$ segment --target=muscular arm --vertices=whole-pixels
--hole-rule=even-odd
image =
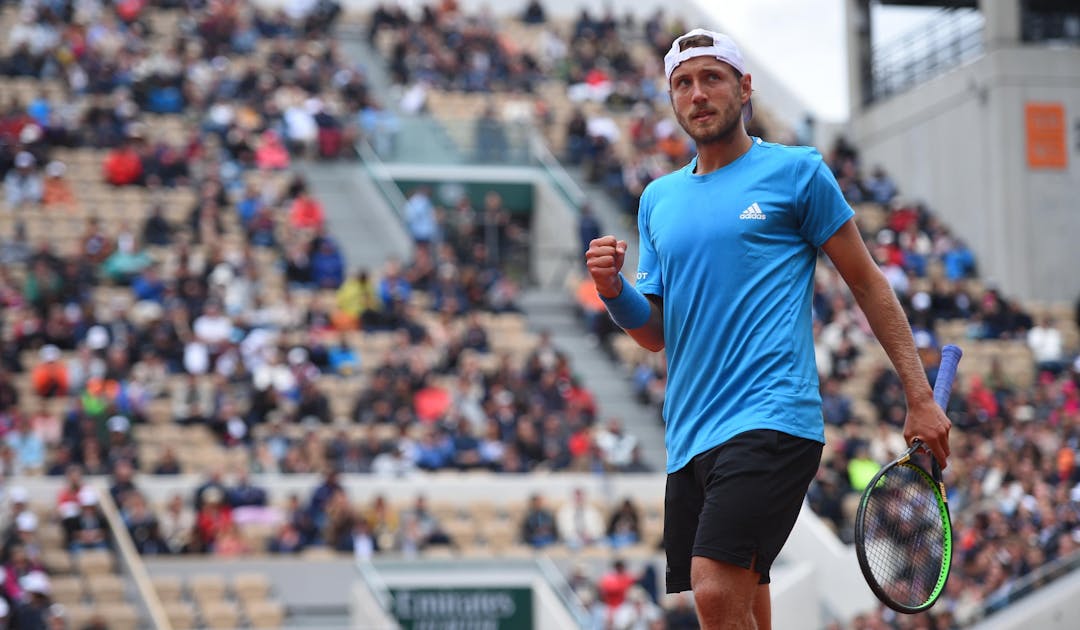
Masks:
[[[858,304],[865,314],[874,333],[889,357],[902,383],[907,401],[908,412],[904,428],[904,437],[909,444],[916,438],[921,439],[929,448],[944,469],[949,452],[948,435],[952,424],[934,401],[931,388],[918,355],[907,319],[889,283],[870,255],[853,220],[848,220],[822,247],[851,290]]]
[[[586,265],[599,295],[609,299],[616,298],[624,291],[637,291],[634,287],[624,284],[620,271],[624,262],[627,243],[612,236],[604,236],[592,241],[586,255]],[[640,346],[654,352],[664,349],[664,331],[662,301],[659,296],[649,295],[650,312],[646,323],[638,327],[625,330]]]
[[[625,329],[626,333],[642,347],[653,352],[658,352],[665,347],[664,335],[663,306],[662,297],[655,295],[646,295],[651,307],[650,315],[646,324],[640,327],[631,329]],[[633,290],[632,286],[624,288]]]

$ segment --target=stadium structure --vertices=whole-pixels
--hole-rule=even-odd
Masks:
[[[611,327],[588,290],[580,263],[583,216],[632,239],[639,187],[693,151],[669,116],[656,56],[685,25],[725,26],[706,6],[572,2],[124,2],[0,2],[0,111],[2,365],[4,578],[0,607],[12,621],[37,615],[59,628],[163,629],[692,628],[692,598],[663,594],[663,362]],[[1080,617],[1080,473],[1076,463],[1080,376],[1075,193],[1080,190],[1080,8],[1067,1],[882,2],[940,8],[922,31],[889,46],[873,40],[870,0],[846,0],[852,119],[836,129],[807,130],[800,100],[767,71],[756,72],[754,134],[771,141],[816,143],[840,180],[864,234],[911,317],[923,361],[932,369],[945,342],[966,349],[953,407],[954,457],[947,476],[957,537],[955,571],[940,605],[920,617],[900,618],[879,606],[861,576],[849,537],[858,480],[897,451],[895,382],[835,274],[823,260],[814,300],[829,445],[799,522],[773,573],[774,628],[795,630],[895,628],[1066,629]],[[542,511],[548,534],[526,527]],[[575,514],[601,522],[577,532]]]

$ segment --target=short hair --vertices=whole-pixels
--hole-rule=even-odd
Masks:
[[[689,48],[698,47],[709,47],[714,45],[714,38],[708,35],[701,34],[682,39],[679,43],[679,50],[684,51]]]

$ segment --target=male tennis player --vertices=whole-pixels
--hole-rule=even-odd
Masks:
[[[639,211],[640,255],[635,287],[620,274],[628,244],[608,234],[592,241],[585,257],[591,277],[613,320],[647,350],[667,350],[668,378],[664,409],[668,458],[664,541],[668,559],[667,592],[693,590],[702,629],[770,629],[769,571],[795,523],[809,484],[820,462],[824,433],[811,323],[812,279],[819,249],[827,254],[852,291],[904,385],[909,410],[903,433],[908,441],[921,438],[944,467],[948,453],[949,420],[936,405],[906,318],[889,284],[868,253],[834,177],[814,148],[775,145],[747,135],[744,122],[751,117],[751,77],[734,42],[722,34],[696,29],[676,39],[664,59],[673,110],[681,126],[696,142],[698,154],[686,167],[653,181],[642,194]]]

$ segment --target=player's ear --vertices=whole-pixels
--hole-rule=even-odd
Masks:
[[[752,94],[752,77],[750,73],[745,73],[740,78],[740,89],[742,101],[744,104],[749,100]]]

